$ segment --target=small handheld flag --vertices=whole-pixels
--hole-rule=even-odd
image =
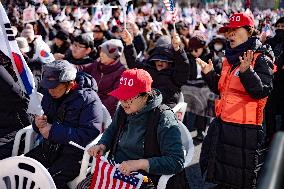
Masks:
[[[0,49],[6,56],[10,58],[11,62],[12,62],[13,68],[17,76],[22,90],[26,92],[30,97],[30,103],[29,101],[28,111],[29,113],[38,115],[42,115],[43,113],[42,107],[41,107],[39,98],[35,89],[35,85],[34,80],[32,73],[19,49],[18,45],[15,39],[13,32],[11,28],[10,22],[2,5],[2,3],[0,3],[0,35],[1,41],[4,41],[4,44],[0,43]]]
[[[96,163],[95,165],[93,178],[91,184],[90,189],[102,189],[100,188],[109,189],[139,189],[143,181],[143,175],[138,173],[138,174],[128,176],[121,173],[118,169],[118,165],[113,165],[108,162],[107,159],[102,156],[98,156],[96,159]]]
[[[172,16],[172,20],[174,27],[174,32],[176,32],[175,24],[176,20],[177,12],[178,14],[177,10],[178,11],[176,7],[175,8],[175,4],[174,0],[163,0],[163,2],[167,10],[168,11],[170,12]]]
[[[119,0],[119,2],[123,9],[123,17],[124,25],[124,29],[126,29],[126,25],[127,13],[127,6],[128,2],[127,4],[128,0]]]

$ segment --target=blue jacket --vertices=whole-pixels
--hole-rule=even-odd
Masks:
[[[102,104],[96,92],[97,90],[97,85],[95,80],[89,75],[82,72],[78,72],[76,79],[77,87],[73,90],[59,99],[53,99],[49,93],[44,94],[42,101],[42,107],[46,116],[47,114],[48,123],[52,124],[51,131],[50,129],[48,140],[56,144],[60,144],[66,147],[75,148],[68,144],[70,140],[80,145],[85,146],[98,136],[100,132],[97,128],[101,127],[103,118],[102,109]],[[34,131],[39,132],[37,128],[33,125]]]
[[[157,138],[160,149],[162,156],[158,157],[152,157],[148,159],[150,167],[149,168],[149,173],[156,175],[171,174],[175,174],[181,171],[183,167],[184,157],[181,140],[181,134],[178,128],[178,122],[174,114],[171,110],[164,110],[161,114],[159,123],[157,129]],[[126,124],[119,139],[116,152],[114,155],[115,161],[120,164],[122,161],[143,159],[144,153],[144,144],[145,134],[149,117],[152,112],[151,110],[157,107],[161,104],[162,100],[162,96],[160,92],[157,92],[158,94],[154,96],[140,112],[136,114],[131,115],[127,115]],[[116,133],[115,133],[118,129],[118,116],[120,112],[122,107],[120,106],[117,111],[115,115],[114,120],[112,123],[104,133],[101,139],[97,144],[103,144],[107,146],[107,150],[111,147],[112,141],[115,137]]]

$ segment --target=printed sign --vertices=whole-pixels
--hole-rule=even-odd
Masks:
[[[35,22],[37,19],[35,9],[35,7],[29,7],[23,10],[23,22],[26,23]]]

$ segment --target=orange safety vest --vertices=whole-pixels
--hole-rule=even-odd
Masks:
[[[216,100],[215,105],[216,116],[227,122],[242,124],[246,124],[261,125],[263,120],[263,110],[267,101],[267,97],[260,99],[255,99],[249,96],[241,82],[239,76],[239,65],[233,70],[231,72],[232,65],[228,63],[226,57],[223,62],[222,70],[220,79],[218,84],[218,88],[220,92],[220,99]],[[255,53],[251,66],[254,68],[256,57],[262,53]]]

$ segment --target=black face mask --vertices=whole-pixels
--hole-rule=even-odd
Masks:
[[[276,29],[278,30],[275,30],[276,34],[276,36],[280,39],[284,41],[284,30],[280,29]]]

